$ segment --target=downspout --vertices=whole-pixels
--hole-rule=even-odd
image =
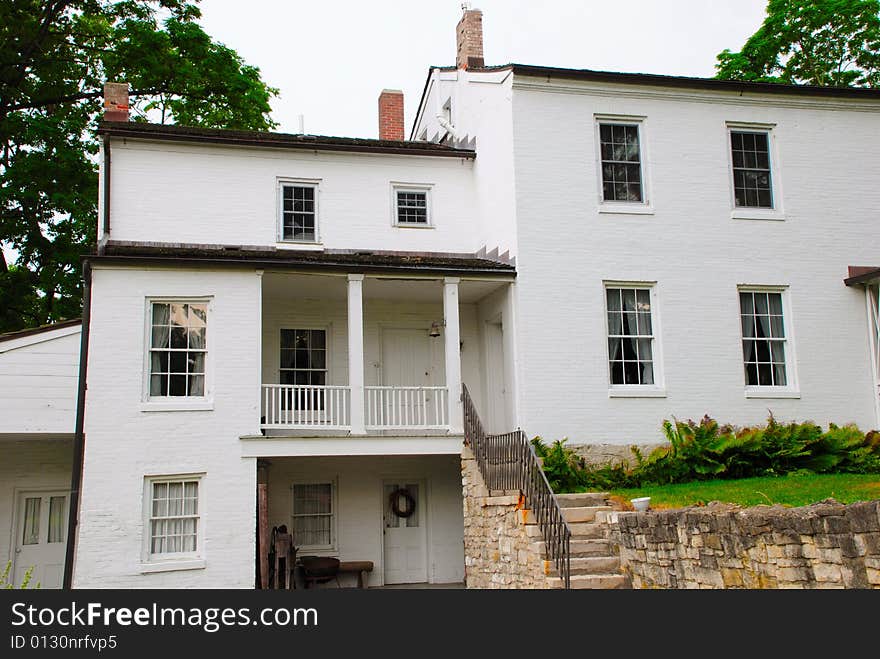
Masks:
[[[84,457],[84,446],[85,442],[84,427],[87,381],[88,348],[89,344],[92,272],[89,261],[85,260],[83,264],[83,304],[76,420],[75,427],[68,522],[68,529],[63,581],[63,588],[67,590],[72,588],[73,572],[78,520],[80,494]]]
[[[102,184],[103,191],[102,212],[102,234],[99,238],[97,248],[98,254],[103,254],[106,243],[109,239],[110,233],[110,206],[111,196],[110,191],[111,157],[110,136],[105,133],[102,138],[103,163],[102,168],[103,177]]]

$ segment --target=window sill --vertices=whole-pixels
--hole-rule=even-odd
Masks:
[[[651,206],[640,204],[627,204],[613,205],[606,202],[600,202],[598,209],[599,214],[617,214],[640,215],[654,215],[654,210]]]
[[[731,220],[754,220],[777,221],[785,221],[785,215],[781,211],[775,210],[747,209],[744,208],[740,209],[736,209],[731,212]]]
[[[173,560],[151,563],[141,563],[138,568],[142,574],[169,572],[175,571],[198,570],[207,568],[205,559],[182,559],[180,560]]]
[[[396,228],[409,229],[435,229],[435,226],[428,224],[419,224],[413,223],[409,224],[405,223],[396,223],[392,225]]]
[[[766,388],[747,388],[745,391],[745,398],[750,399],[801,399],[800,391],[788,389],[779,389],[768,387]]]
[[[665,388],[651,387],[645,387],[643,388],[612,388],[608,390],[608,398],[665,398],[667,393]]]
[[[214,405],[212,400],[198,401],[175,402],[165,401],[151,401],[141,402],[139,408],[141,412],[159,412],[182,411],[213,411]]]
[[[324,249],[323,242],[303,241],[294,241],[276,241],[276,249],[293,249],[310,250],[315,251]]]

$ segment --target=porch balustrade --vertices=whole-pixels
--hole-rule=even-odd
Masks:
[[[445,429],[449,426],[447,387],[413,386],[366,386],[365,390],[366,396],[365,407],[366,429]]]

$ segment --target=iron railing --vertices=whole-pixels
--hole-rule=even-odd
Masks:
[[[519,490],[524,495],[527,506],[535,517],[542,534],[548,557],[555,565],[566,589],[570,588],[570,543],[571,533],[557,500],[548,482],[532,445],[522,429],[502,434],[486,434],[466,386],[462,385],[462,393],[465,442],[473,452],[488,490]]]

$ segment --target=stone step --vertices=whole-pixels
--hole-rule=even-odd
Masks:
[[[569,523],[569,527],[572,535],[570,541],[593,539],[605,539],[606,529],[604,525],[587,522],[583,523]]]
[[[562,508],[563,518],[570,523],[576,523],[591,522],[595,520],[598,512],[603,512],[612,510],[611,506],[581,506],[577,507],[570,507]]]
[[[572,558],[594,556],[611,556],[612,552],[609,541],[597,539],[589,540],[576,540],[572,539],[570,542],[570,552]]]
[[[628,577],[622,574],[591,574],[589,575],[571,575],[570,580],[570,585],[571,589],[628,589],[632,587]],[[562,578],[558,577],[549,577],[548,581],[551,588],[563,588]]]
[[[561,508],[573,507],[594,506],[605,506],[610,495],[608,492],[589,492],[583,493],[556,494],[556,498]]]
[[[618,572],[620,567],[619,557],[605,556],[600,556],[596,557],[571,557],[570,564],[571,575],[597,575],[612,574]]]

